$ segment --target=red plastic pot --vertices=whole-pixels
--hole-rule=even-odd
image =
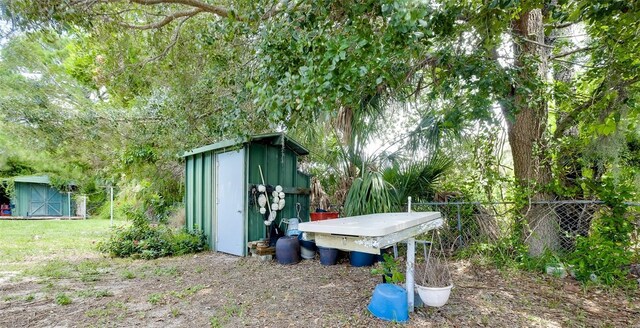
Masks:
[[[331,219],[335,219],[339,217],[339,212],[313,212],[315,213],[310,213],[310,217],[311,221],[318,221]]]

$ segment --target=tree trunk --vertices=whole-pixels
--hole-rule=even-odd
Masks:
[[[510,96],[511,108],[502,107],[507,118],[508,136],[513,158],[516,183],[524,190],[533,190],[532,201],[549,199],[550,195],[539,191],[541,187],[546,186],[551,180],[551,170],[547,155],[547,144],[545,138],[548,114],[547,101],[545,97],[545,82],[548,69],[549,50],[545,43],[543,19],[543,13],[541,9],[530,9],[512,22],[512,30],[514,37],[514,66],[519,71],[517,83]],[[541,206],[531,206],[522,210],[525,221],[525,240],[529,247],[530,256],[537,256],[543,253],[545,249],[554,250],[558,248],[559,240],[556,215]]]

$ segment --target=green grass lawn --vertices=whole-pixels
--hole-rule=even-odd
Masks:
[[[96,249],[96,243],[108,237],[110,233],[110,220],[32,220],[0,221],[0,271],[20,271],[33,268],[39,264],[54,260],[66,260],[96,258],[101,255]],[[114,226],[127,224],[127,221],[114,221]]]

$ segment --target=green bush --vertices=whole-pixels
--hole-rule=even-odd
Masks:
[[[98,243],[98,250],[116,257],[128,257],[148,259],[152,259],[166,256],[179,255],[203,251],[207,248],[206,239],[203,232],[198,230],[192,232],[184,230],[175,233],[167,226],[163,224],[151,225],[142,212],[129,210],[129,216],[133,222],[132,226],[115,228],[109,239]]]
[[[383,213],[390,212],[394,210],[393,200],[390,191],[392,186],[385,181],[381,173],[372,171],[366,171],[362,173],[362,177],[355,178],[349,190],[345,201],[344,210],[346,216],[361,215],[376,213]]]
[[[631,235],[634,229],[632,218],[628,213],[628,207],[624,201],[631,198],[632,187],[615,183],[613,179],[605,177],[602,181],[602,185],[597,187],[598,195],[607,206],[593,222],[590,233],[588,237],[578,237],[575,250],[571,256],[571,262],[575,267],[576,278],[584,282],[592,281],[609,285],[624,285],[630,282],[627,278],[633,255],[631,241]]]
[[[204,231],[199,230],[194,232],[183,230],[174,235],[173,244],[174,248],[173,251],[174,255],[180,255],[199,252],[205,250],[207,245],[206,241],[206,237],[203,232]]]
[[[627,280],[632,253],[620,245],[610,240],[607,240],[598,236],[591,237],[580,237],[577,241],[577,247],[572,262],[575,266],[575,274],[577,279],[585,282],[590,280],[608,285],[624,285]]]

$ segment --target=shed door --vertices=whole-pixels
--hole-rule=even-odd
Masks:
[[[216,183],[216,215],[217,221],[216,230],[216,250],[222,252],[240,256],[244,256],[245,242],[244,187],[245,182],[244,175],[244,149],[223,153],[216,154],[216,167],[217,167],[215,179]]]
[[[31,185],[30,189],[30,193],[29,216],[62,216],[62,196],[57,190],[53,189],[46,185]]]

